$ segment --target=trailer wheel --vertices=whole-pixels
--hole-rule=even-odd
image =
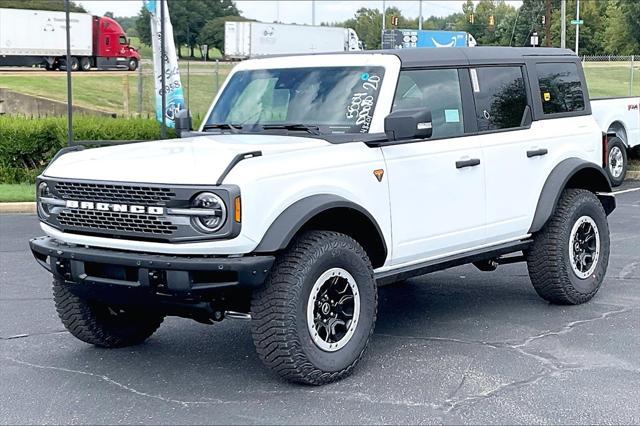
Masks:
[[[71,57],[70,68],[73,72],[77,71],[80,69],[80,65],[79,60],[75,57]],[[61,62],[61,67],[59,68],[67,69],[67,66],[66,59],[61,59],[60,64]]]
[[[131,58],[128,63],[128,68],[130,71],[134,71],[136,70],[138,66],[138,62],[137,59],[133,58]]]
[[[80,67],[82,71],[90,71],[91,69],[91,63],[90,58],[86,57],[82,57],[80,61]]]

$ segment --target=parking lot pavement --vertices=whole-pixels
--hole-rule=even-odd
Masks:
[[[341,382],[322,387],[303,387],[283,382],[263,368],[254,352],[247,322],[231,319],[211,327],[171,317],[145,345],[111,351],[86,345],[65,332],[56,315],[51,296],[49,275],[33,261],[27,247],[28,238],[40,234],[34,215],[0,215],[0,419],[1,423],[348,423],[546,423],[577,424],[609,423],[640,424],[640,191],[618,195],[618,208],[610,217],[612,249],[608,273],[601,291],[591,302],[580,306],[552,306],[537,298],[522,264],[504,266],[493,272],[481,272],[469,266],[448,270],[380,289],[380,305],[377,326],[369,351],[354,374]]]

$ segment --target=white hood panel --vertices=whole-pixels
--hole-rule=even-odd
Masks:
[[[48,177],[74,179],[127,182],[208,185],[214,183],[237,154],[261,150],[264,156],[280,152],[328,146],[328,142],[317,139],[276,135],[212,135],[190,138],[147,142],[84,150],[63,155],[54,162],[45,170],[44,175]]]

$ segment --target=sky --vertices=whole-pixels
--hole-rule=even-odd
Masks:
[[[255,1],[239,0],[235,3],[245,17],[265,22],[280,21],[286,23],[312,24],[312,0],[261,0]],[[338,22],[351,18],[359,8],[366,7],[382,9],[382,1],[345,0],[341,1],[327,0],[315,0],[316,22],[317,26],[322,22]],[[117,16],[132,16],[137,15],[142,5],[142,0],[81,0],[76,2],[81,4],[91,13],[95,15],[104,15],[106,11],[111,11]],[[444,16],[461,11],[462,0],[430,1],[423,0],[423,14],[425,18],[431,15]],[[386,7],[394,6],[399,8],[406,17],[417,17],[419,13],[419,0],[386,0]],[[521,4],[521,1],[507,1],[517,7]]]

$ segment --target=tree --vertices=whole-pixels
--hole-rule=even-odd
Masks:
[[[208,44],[209,48],[207,52],[207,59],[209,59],[209,53],[213,47],[214,47],[224,53],[224,41],[225,23],[228,21],[248,21],[248,19],[241,16],[227,16],[223,17],[220,17],[207,21],[200,32],[198,39],[198,45]]]
[[[64,0],[0,0],[0,8],[28,9],[33,10],[65,11]],[[70,1],[70,11],[75,12],[81,12],[86,13],[86,10],[82,6],[78,5],[73,1]]]
[[[168,7],[174,31],[174,42],[178,45],[186,45],[190,47],[190,54],[192,57],[194,48],[197,44],[198,37],[202,29],[207,21],[220,17],[227,16],[236,16],[241,15],[232,0],[219,0],[215,1],[203,0],[168,0]],[[136,29],[142,41],[146,44],[150,44],[149,14],[146,9],[142,8],[136,23]],[[178,54],[180,55],[180,49],[177,49]]]
[[[625,13],[617,2],[609,2],[606,12],[603,47],[605,52],[614,55],[630,55],[637,54],[640,50],[636,41],[631,32],[632,26],[627,25]]]
[[[617,5],[626,19],[629,35],[634,41],[634,51],[636,55],[640,52],[640,2],[627,0],[618,0]]]

